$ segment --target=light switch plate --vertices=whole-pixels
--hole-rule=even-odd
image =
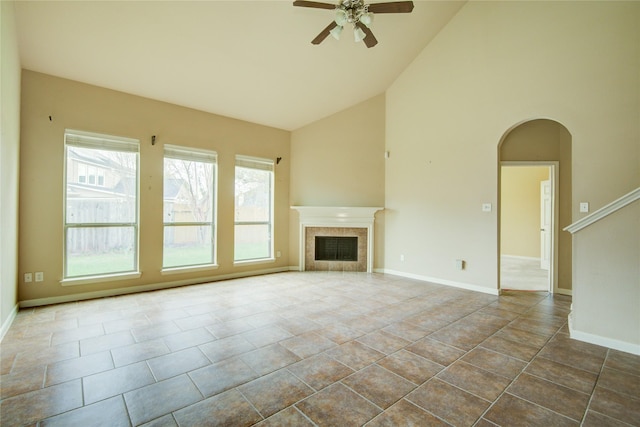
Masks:
[[[580,202],[579,207],[579,211],[582,213],[588,213],[589,211],[589,203],[587,202]]]
[[[483,203],[482,206],[482,211],[485,212],[491,212],[492,210],[492,204],[490,203]]]

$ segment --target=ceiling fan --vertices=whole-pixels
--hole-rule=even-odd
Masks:
[[[333,21],[313,39],[311,43],[315,45],[319,44],[330,34],[338,40],[345,24],[349,23],[354,25],[354,37],[356,42],[363,41],[368,49],[379,43],[369,28],[373,20],[373,14],[382,13],[410,13],[414,7],[413,1],[386,2],[382,3],[365,4],[363,0],[342,0],[336,5],[313,1],[297,0],[293,2],[293,6],[324,9],[330,9],[335,11],[335,17]]]

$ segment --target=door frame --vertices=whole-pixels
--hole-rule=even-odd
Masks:
[[[498,205],[497,209],[498,217],[498,255],[497,260],[498,266],[497,270],[498,276],[498,289],[499,295],[502,291],[501,282],[501,233],[502,227],[501,212],[502,202],[500,197],[502,189],[502,167],[515,167],[530,166],[549,167],[549,177],[552,194],[551,199],[552,206],[551,243],[551,258],[549,274],[549,292],[553,294],[558,292],[558,250],[557,252],[558,242],[559,206],[558,200],[559,188],[559,161],[500,161],[498,175]]]

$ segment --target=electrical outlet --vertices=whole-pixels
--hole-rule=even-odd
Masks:
[[[405,261],[405,257],[404,254],[401,254],[400,257],[400,261],[403,262]]]
[[[277,258],[281,257],[281,251],[276,251],[276,256]]]
[[[42,282],[44,279],[44,273],[42,272],[36,272],[35,275],[35,281],[38,282]]]
[[[490,203],[483,203],[482,206],[482,211],[485,212],[491,212],[492,210],[492,204]]]
[[[24,281],[25,283],[29,283],[33,281],[33,277],[32,273],[29,272],[24,274]]]

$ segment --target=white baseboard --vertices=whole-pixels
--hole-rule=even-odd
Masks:
[[[573,327],[573,318],[572,313],[569,316],[569,324],[570,338],[593,344],[636,355],[640,355],[640,344],[636,344],[618,340],[576,330]]]
[[[145,285],[131,287],[107,289],[99,291],[87,292],[55,297],[50,297],[20,301],[19,305],[21,308],[47,305],[107,297],[149,291],[165,289],[182,286],[207,283],[238,278],[255,276],[274,273],[290,271],[290,267],[278,267],[276,268],[266,269],[206,277]]]
[[[19,304],[16,304],[5,321],[2,323],[2,327],[0,329],[0,342],[1,342],[11,326],[17,314],[19,308]]]
[[[568,296],[572,296],[572,290],[570,289],[566,289],[558,288],[553,292],[556,294]]]
[[[499,295],[497,287],[494,289],[467,283],[459,282],[438,278],[420,275],[387,269],[383,269],[379,272],[418,280],[438,284],[474,291],[494,295]]]

